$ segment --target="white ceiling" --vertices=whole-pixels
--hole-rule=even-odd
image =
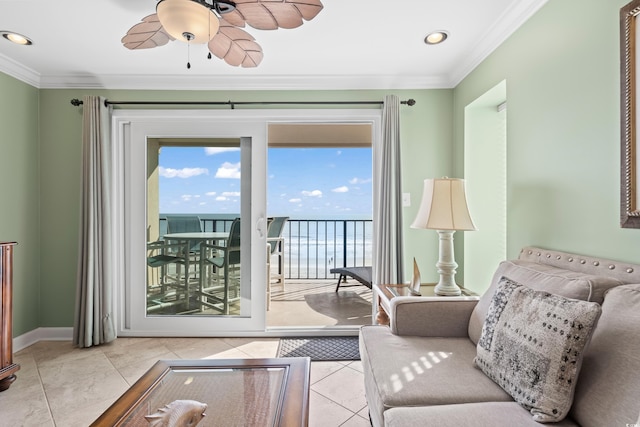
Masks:
[[[187,45],[178,41],[152,49],[132,51],[123,47],[120,41],[128,29],[155,10],[156,0],[0,0],[0,29],[18,32],[32,39],[33,46],[17,46],[0,37],[0,71],[40,88],[177,89],[376,89],[452,88],[544,4],[545,0],[322,0],[324,8],[315,18],[296,29],[268,31],[245,28],[263,48],[264,59],[257,68],[249,69],[232,67],[216,57],[208,61],[206,45],[192,45],[190,51],[191,70],[187,70]],[[422,40],[432,30],[446,30],[451,35],[443,45],[428,46]]]

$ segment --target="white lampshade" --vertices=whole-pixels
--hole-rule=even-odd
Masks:
[[[476,230],[467,205],[465,189],[465,183],[464,179],[446,178],[439,179],[425,179],[423,194],[420,207],[416,217],[410,228],[442,230]]]
[[[218,32],[219,26],[219,21],[217,17],[210,8],[196,1],[190,0],[162,0],[157,5],[156,11],[159,19],[165,31],[177,40],[187,42],[203,44],[208,42]],[[193,39],[188,40],[186,33],[193,35]]]

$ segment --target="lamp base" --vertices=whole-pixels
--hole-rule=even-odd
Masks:
[[[434,294],[441,296],[457,296],[461,295],[461,290],[455,282],[456,269],[458,265],[455,261],[454,257],[453,238],[454,230],[437,230],[439,237],[439,259],[436,266],[440,275],[440,279],[434,290]]]
[[[460,296],[462,293],[460,287],[455,284],[452,286],[442,286],[439,282],[434,289],[434,293],[439,296]]]

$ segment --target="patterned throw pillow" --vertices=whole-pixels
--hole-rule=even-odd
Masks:
[[[553,422],[563,420],[572,404],[575,385],[582,361],[583,351],[590,339],[601,312],[600,304],[566,298],[545,292],[534,291],[503,276],[492,300],[477,346],[476,365],[532,414],[536,422]]]

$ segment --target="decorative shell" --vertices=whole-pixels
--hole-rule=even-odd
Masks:
[[[412,280],[410,286],[410,293],[414,295],[420,296],[421,278],[419,269],[416,261],[414,257],[413,260],[413,275]]]
[[[151,427],[195,427],[204,418],[207,404],[192,400],[176,400],[159,409],[153,414],[145,416]]]

